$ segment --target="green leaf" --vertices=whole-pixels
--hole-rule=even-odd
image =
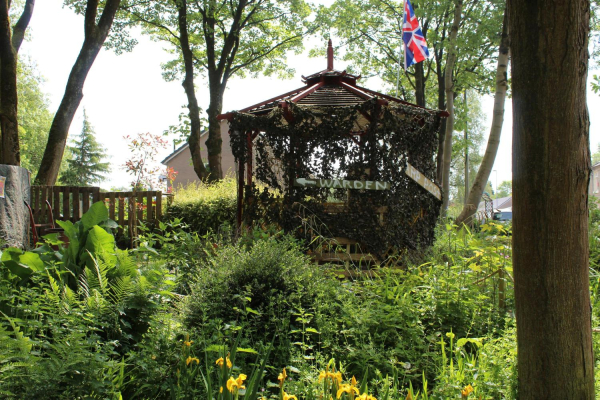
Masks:
[[[26,252],[20,256],[19,255],[19,260],[21,264],[25,265],[32,270],[37,272],[45,270],[44,262],[40,258],[38,254],[30,252]]]
[[[84,249],[88,251],[89,253],[82,254],[81,259],[89,268],[93,268],[93,261],[90,256],[90,254],[95,257],[101,256],[102,258],[108,265],[112,266],[116,265],[115,244],[114,236],[110,234],[100,227],[96,225],[97,226],[92,227],[88,235]]]
[[[103,202],[100,201],[93,204],[86,213],[82,216],[81,221],[82,224],[85,229],[90,229],[94,226],[100,224],[108,219],[108,210]]]
[[[260,315],[261,314],[257,311],[249,307],[246,307],[246,311],[250,313],[252,313],[256,315]]]
[[[246,353],[255,354],[259,354],[258,351],[255,350],[251,348],[244,348],[238,347],[236,350],[236,352]]]

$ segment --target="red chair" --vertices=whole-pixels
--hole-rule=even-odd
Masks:
[[[34,246],[38,243],[39,237],[43,235],[45,230],[48,229],[55,230],[55,224],[52,207],[49,201],[45,200],[48,216],[48,223],[36,223],[34,217],[33,211],[27,201],[24,201],[29,213],[30,219],[30,224]]]

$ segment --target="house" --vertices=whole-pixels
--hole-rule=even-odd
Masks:
[[[199,182],[200,180],[195,172],[193,168],[190,150],[187,142],[176,149],[160,163],[169,168],[173,168],[177,175],[172,185],[176,187],[180,185],[185,186],[192,182]],[[222,168],[224,176],[235,176],[237,170],[235,161],[231,149],[229,138],[229,125],[227,121],[221,121],[222,152],[221,155]],[[200,141],[202,158],[207,166],[207,156],[206,141],[208,138],[208,130],[201,133]],[[169,181],[168,185],[170,188],[171,184]]]
[[[598,163],[593,164],[589,182],[588,195],[596,197],[598,199],[600,199],[600,162],[596,162]]]

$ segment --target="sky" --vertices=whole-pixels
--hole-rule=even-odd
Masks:
[[[147,132],[161,134],[172,125],[177,124],[179,114],[185,111],[186,97],[180,81],[166,82],[161,75],[161,64],[169,60],[170,56],[164,49],[164,45],[153,41],[137,32],[138,45],[131,52],[116,56],[111,50],[102,49],[89,73],[83,90],[84,96],[70,130],[70,138],[81,131],[84,107],[100,144],[105,146],[109,155],[112,171],[105,182],[101,186],[106,189],[127,186],[131,180],[122,166],[130,155],[124,136]],[[61,102],[68,76],[83,42],[83,17],[62,6],[60,1],[37,1],[29,28],[29,40],[22,45],[20,53],[28,56],[37,64],[38,70],[45,79],[43,90],[48,95],[53,113]],[[223,112],[240,109],[302,86],[301,75],[307,75],[325,69],[326,59],[308,57],[307,52],[313,47],[322,45],[318,39],[306,43],[306,53],[299,55],[291,55],[288,59],[288,64],[294,66],[296,73],[293,79],[281,80],[274,77],[231,79],[225,92]],[[494,188],[503,181],[512,179],[511,163],[512,129],[512,103],[507,99],[499,150],[490,180]],[[600,114],[593,110],[600,110],[600,96],[588,91],[588,107],[590,111],[590,139],[592,153],[596,150],[600,141]],[[208,93],[206,83],[199,77],[195,79],[200,106],[205,110],[208,104]],[[491,125],[493,98],[487,95],[482,101],[482,109],[486,116],[486,133]],[[381,80],[371,79],[359,83],[374,90],[382,90]],[[159,153],[158,160],[165,157],[173,150],[170,146]],[[342,61],[336,61],[333,67],[342,71],[347,65]],[[485,141],[480,153],[485,151]]]

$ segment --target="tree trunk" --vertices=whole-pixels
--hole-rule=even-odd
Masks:
[[[0,82],[3,82],[0,86],[0,164],[20,166],[20,150],[18,128],[18,104],[17,81],[17,54],[22,42],[33,12],[35,1],[31,0],[26,1],[22,14],[12,30],[9,15],[10,2],[6,0],[0,0]]]
[[[476,212],[477,208],[490,176],[495,160],[500,141],[504,115],[504,107],[506,94],[508,87],[507,70],[508,66],[510,42],[508,32],[508,20],[507,10],[505,9],[501,40],[499,48],[496,77],[496,88],[493,113],[493,118],[485,154],[468,197],[461,213],[456,220],[456,224],[470,223],[472,217]]]
[[[466,205],[469,194],[470,177],[469,174],[469,153],[468,130],[468,112],[467,95],[467,91],[465,88],[464,96],[465,108],[467,116],[465,123],[465,131],[464,135],[465,141],[465,162],[464,169],[465,167],[464,176],[464,183],[465,187],[464,198],[464,205]]]
[[[454,110],[454,92],[453,71],[456,58],[456,39],[462,15],[463,0],[456,0],[455,4],[454,19],[449,38],[449,44],[444,79],[445,94],[449,116],[446,120],[446,126],[443,157],[443,177],[442,181],[443,191],[443,201],[441,213],[445,217],[449,204],[449,187],[450,173],[452,154],[452,139],[455,115]]]
[[[445,138],[446,118],[442,118],[441,120],[438,138],[438,149],[436,157],[436,164],[437,168],[436,173],[436,182],[441,185],[443,178],[443,159]],[[443,111],[446,107],[443,75],[442,65],[441,67],[442,59],[437,57],[437,51],[436,53],[436,66],[438,85],[438,109]]]
[[[523,400],[536,399],[594,399],[594,383],[588,266],[588,186],[590,166],[589,137],[589,121],[586,103],[586,82],[588,66],[588,43],[590,8],[589,0],[553,1],[508,0],[509,24],[511,39],[513,100],[513,250],[517,328],[519,397]]]
[[[416,91],[415,89],[416,104],[422,107],[426,106],[425,88],[426,83],[424,73],[424,62],[420,62],[415,65],[415,85]]]
[[[70,126],[79,105],[83,97],[83,86],[90,70],[109,32],[121,0],[107,0],[98,25],[96,25],[96,19],[98,0],[88,0],[85,18],[85,40],[70,74],[63,97],[50,128],[47,144],[36,179],[37,184],[44,185],[52,185],[56,182],[66,143]]]
[[[17,56],[15,50],[12,45],[12,32],[9,17],[9,7],[8,0],[0,0],[0,81],[3,83],[0,86],[0,132],[1,136],[0,147],[0,164],[20,166],[20,155],[18,131],[17,109],[18,103],[16,74],[17,76]]]
[[[187,22],[187,1],[182,1],[178,3],[179,25],[180,36],[179,39],[184,61],[185,73],[185,78],[182,84],[185,90],[188,101],[188,107],[191,126],[191,130],[188,142],[191,154],[194,171],[201,180],[208,179],[208,172],[204,165],[201,155],[201,151],[200,140],[201,132],[200,111],[195,93],[194,78],[193,53],[192,53],[189,42]]]
[[[223,98],[225,83],[221,83],[216,79],[209,79],[210,101],[207,111],[209,124],[208,129],[208,137],[206,144],[208,156],[209,170],[209,181],[215,181],[223,178],[221,159],[222,143],[220,123],[217,117],[222,111]]]

